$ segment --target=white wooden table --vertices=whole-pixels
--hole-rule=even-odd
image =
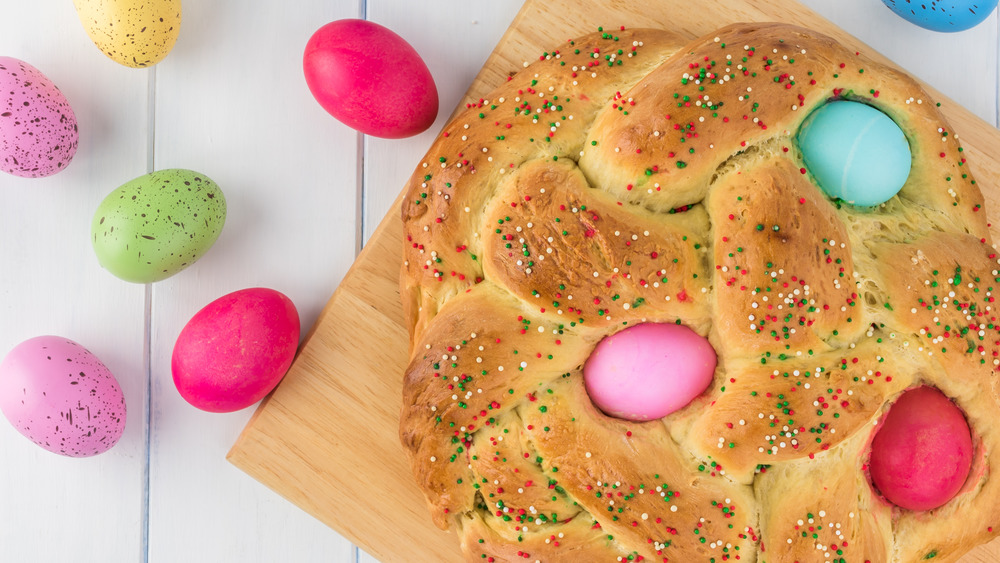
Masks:
[[[360,0],[206,0],[185,2],[181,35],[171,56],[151,70],[132,70],[109,61],[89,42],[70,1],[0,0],[0,55],[23,59],[40,69],[62,89],[77,114],[81,133],[79,150],[68,170],[47,179],[29,180],[0,174],[0,356],[29,337],[52,333],[75,340],[94,352],[119,378],[128,406],[128,423],[122,441],[107,454],[74,460],[43,451],[0,420],[0,562],[356,562],[373,560],[349,542],[227,463],[223,458],[254,409],[223,415],[200,412],[183,401],[172,384],[169,356],[180,329],[197,310],[223,293],[261,285],[285,292],[298,306],[304,330],[309,328],[435,135],[520,7],[520,0]],[[328,116],[310,96],[301,74],[303,45],[314,30],[331,20],[360,17],[386,25],[408,40],[425,59],[437,83],[441,101],[439,118],[430,131],[407,140],[364,138]],[[89,242],[89,223],[98,203],[115,187],[148,171],[174,166],[206,173],[222,187],[230,207],[226,226],[216,245],[196,264],[168,280],[147,286],[124,283],[99,267]],[[877,0],[804,0],[813,8],[995,126],[998,119],[998,21],[996,13],[972,31],[946,35],[922,30],[896,17]]]

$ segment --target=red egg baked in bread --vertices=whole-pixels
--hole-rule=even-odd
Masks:
[[[448,124],[412,176],[402,209],[405,236],[401,288],[411,339],[399,434],[435,523],[455,531],[469,561],[653,561],[660,562],[953,561],[1000,530],[1000,478],[989,469],[1000,463],[999,407],[994,387],[1000,346],[993,295],[1000,278],[978,187],[957,136],[916,81],[814,32],[785,24],[734,24],[694,41],[650,29],[600,31],[557,46]],[[897,193],[877,205],[858,206],[832,192],[805,162],[799,131],[812,113],[837,100],[873,107],[896,125],[911,156]],[[857,175],[880,163],[848,153],[843,165]],[[912,503],[931,478],[954,489]],[[610,384],[592,385],[588,365],[597,367]],[[895,404],[912,392],[915,407]]]

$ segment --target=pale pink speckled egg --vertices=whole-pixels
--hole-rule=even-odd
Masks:
[[[0,170],[21,177],[32,178],[49,176],[62,170],[69,164],[76,152],[78,144],[78,130],[76,117],[68,101],[52,81],[30,64],[10,57],[0,57]]]
[[[245,408],[260,400],[280,382],[292,363],[298,346],[300,326],[297,310],[289,298],[280,292],[266,288],[249,288],[225,295],[208,304],[191,318],[178,336],[172,355],[172,373],[175,385],[183,398],[197,408],[211,412],[231,412]]]
[[[126,424],[126,406],[124,396],[117,380],[110,371],[96,356],[74,341],[56,336],[40,336],[25,341],[13,348],[0,363],[0,410],[19,432],[46,450],[70,457],[87,457],[106,452],[119,441]]]

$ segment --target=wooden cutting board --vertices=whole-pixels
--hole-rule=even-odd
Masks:
[[[312,514],[383,562],[457,562],[462,560],[456,536],[433,528],[422,495],[414,484],[398,438],[397,428],[408,342],[399,295],[402,228],[397,200],[331,299],[306,340],[295,363],[277,390],[259,407],[227,457],[242,470]],[[527,61],[564,40],[596,30],[597,26],[662,27],[694,38],[735,21],[784,21],[825,32],[852,48],[892,64],[820,16],[792,0],[707,0],[693,3],[689,0],[527,0],[470,88],[468,98],[479,99]],[[1000,175],[1000,131],[932,91],[954,129],[959,133],[986,198],[992,224],[997,224],[1000,196],[995,184]],[[962,559],[963,563],[1000,561],[999,540],[975,550]]]

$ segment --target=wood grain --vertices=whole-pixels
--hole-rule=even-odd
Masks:
[[[401,227],[394,205],[322,312],[293,367],[277,390],[259,407],[228,455],[230,462],[334,528],[382,561],[461,561],[456,538],[431,526],[422,497],[412,482],[397,436],[402,371],[408,354],[397,285]],[[751,0],[700,3],[697,10],[678,0],[639,3],[620,0],[578,1],[527,1],[468,92],[468,98],[477,99],[553,43],[595,30],[598,25],[659,26],[693,37],[734,21],[785,21],[821,30],[853,48],[881,58],[872,50],[810,10],[790,0],[773,1]],[[991,222],[995,224],[1000,203],[994,180],[1000,176],[1000,133],[960,106],[935,94],[952,126],[962,138],[986,196]],[[961,560],[968,563],[1000,560],[1000,542],[978,548]]]

